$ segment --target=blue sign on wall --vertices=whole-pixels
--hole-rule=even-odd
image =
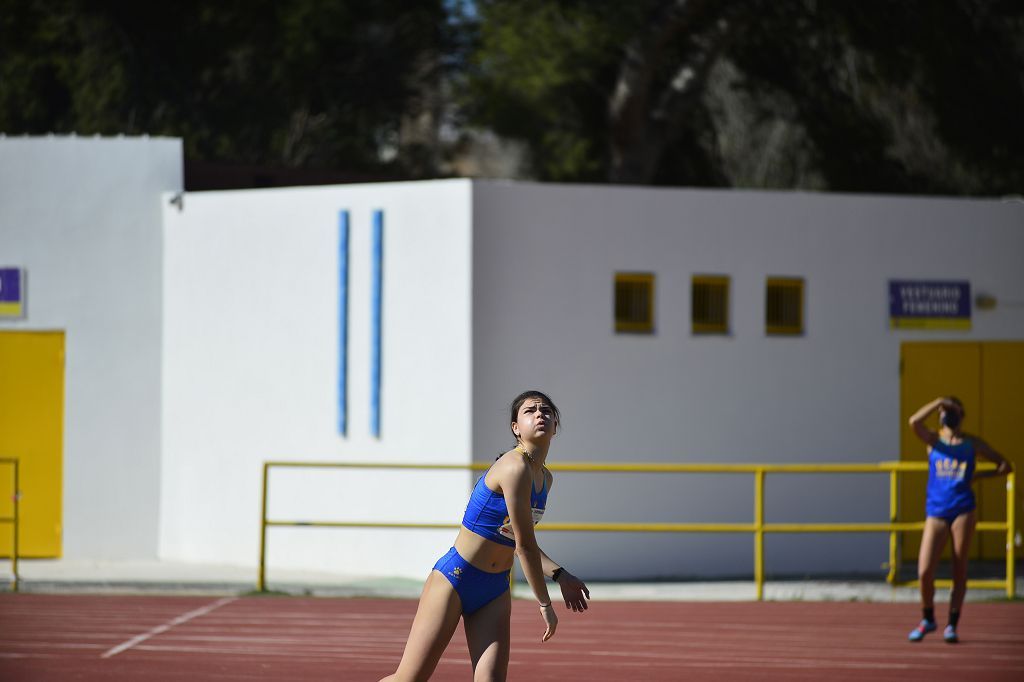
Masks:
[[[890,327],[895,328],[932,329],[971,329],[971,298],[969,281],[897,280],[889,280],[889,307]]]
[[[19,268],[0,268],[0,318],[15,318],[22,317],[24,312],[24,301],[23,270]]]

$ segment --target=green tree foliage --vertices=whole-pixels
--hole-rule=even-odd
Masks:
[[[601,0],[478,0],[478,42],[467,84],[470,121],[524,142],[531,152],[534,175],[544,179],[717,186],[808,188],[850,191],[992,195],[1021,192],[1024,185],[1024,78],[1024,4],[1006,0],[636,0],[626,3]]]
[[[109,0],[0,0],[0,133],[156,134],[182,136],[190,159],[355,171],[387,171],[390,176],[432,177],[463,167],[452,160],[474,131],[492,132],[527,149],[527,176],[543,180],[972,195],[1020,194],[1024,189],[1024,4],[1015,0],[313,0],[187,0],[164,4]]]
[[[524,0],[517,2],[478,1],[478,45],[471,55],[464,106],[471,120],[502,135],[526,141],[533,156],[534,172],[546,180],[603,180],[606,174],[607,99],[623,43],[630,37],[629,27],[639,24],[641,14],[630,9],[643,3],[551,2],[544,0]]]
[[[421,85],[409,76],[430,77],[431,56],[444,51],[446,13],[441,0],[249,0],[152,3],[130,1],[0,0],[0,131],[11,133],[148,134],[182,136],[191,158],[312,167],[373,168],[381,165],[381,150],[396,139],[402,116],[412,107]]]

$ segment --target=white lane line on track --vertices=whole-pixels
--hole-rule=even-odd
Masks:
[[[292,651],[288,650],[278,651],[223,649],[203,647],[181,647],[161,645],[148,645],[144,644],[137,647],[138,650],[160,654],[200,654],[206,656],[213,654],[224,657],[239,656],[252,661],[254,657],[294,659],[300,657],[303,662],[329,662],[333,663],[351,661],[389,662],[393,665],[401,656],[401,652],[392,652],[385,654],[378,654],[367,653],[362,650],[351,652],[341,652],[333,653]],[[468,666],[472,663],[469,658],[457,659],[446,657],[439,660],[439,665],[451,663]]]
[[[238,597],[225,597],[202,607],[181,615],[142,634],[136,636],[110,649],[101,655],[101,658],[109,658],[135,646],[150,638],[197,617],[204,615],[230,602],[235,601]]]

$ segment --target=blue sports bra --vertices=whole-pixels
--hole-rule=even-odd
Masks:
[[[503,495],[491,490],[485,483],[486,473],[476,481],[461,524],[472,532],[494,542],[511,547],[515,547],[515,539],[506,503]],[[534,526],[539,523],[545,511],[548,489],[547,477],[540,492],[531,488],[531,506]]]

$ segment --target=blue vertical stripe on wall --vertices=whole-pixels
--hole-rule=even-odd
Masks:
[[[348,314],[349,282],[349,211],[343,210],[339,212],[338,253],[339,274],[338,287],[339,297],[338,322],[339,326],[338,367],[338,430],[340,435],[345,436],[347,432],[347,394]]]
[[[372,436],[380,437],[381,341],[382,283],[383,251],[383,211],[377,209],[373,214],[372,247],[371,304],[370,413],[370,431]]]

